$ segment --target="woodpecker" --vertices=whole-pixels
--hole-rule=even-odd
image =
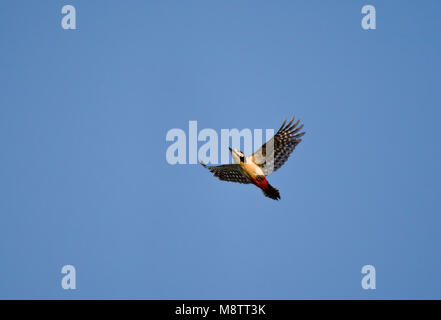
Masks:
[[[280,199],[280,191],[268,183],[266,176],[279,169],[288,159],[295,148],[302,140],[301,138],[306,132],[299,132],[303,128],[303,124],[299,125],[300,119],[294,123],[294,116],[286,125],[286,118],[276,134],[256,152],[249,156],[245,156],[243,152],[237,149],[229,148],[235,164],[228,164],[216,166],[209,166],[201,161],[202,166],[210,170],[213,175],[221,180],[246,184],[253,184],[260,188],[266,197],[276,200]]]

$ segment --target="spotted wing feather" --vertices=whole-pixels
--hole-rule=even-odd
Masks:
[[[244,184],[248,184],[252,182],[243,174],[241,169],[239,165],[237,164],[230,164],[215,166],[207,166],[205,163],[201,162],[202,166],[203,166],[208,169],[213,173],[214,177],[216,177],[224,181],[235,182]]]
[[[266,143],[257,151],[252,155],[253,159],[261,168],[265,175],[268,175],[277,170],[287,161],[290,155],[298,144],[302,141],[301,137],[306,133],[299,131],[303,128],[303,124],[299,125],[300,119],[294,123],[294,116],[286,125],[286,118],[276,135]]]

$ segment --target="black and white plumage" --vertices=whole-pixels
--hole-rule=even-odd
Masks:
[[[246,184],[251,183],[262,189],[265,196],[276,200],[280,199],[279,191],[268,183],[265,177],[283,166],[295,148],[302,140],[301,138],[306,132],[299,132],[303,128],[303,124],[299,125],[299,120],[294,123],[294,116],[286,125],[286,118],[276,134],[255,153],[247,157],[239,150],[230,148],[235,164],[230,164],[215,166],[208,166],[202,162],[200,163],[206,168],[208,168],[213,175],[221,180]]]
[[[294,124],[293,122],[295,118],[293,117],[286,125],[286,118],[282,125],[273,138],[266,143],[257,151],[252,155],[253,161],[262,168],[263,172],[268,175],[277,170],[287,161],[290,155],[298,144],[303,140],[301,138],[306,132],[298,132],[303,128],[304,124],[298,125],[301,120],[297,120]]]
[[[209,169],[213,173],[214,177],[218,177],[220,180],[232,182],[236,182],[244,184],[248,184],[252,182],[242,173],[242,170],[238,164],[228,164],[216,166],[207,166],[205,163],[201,162],[202,166]]]

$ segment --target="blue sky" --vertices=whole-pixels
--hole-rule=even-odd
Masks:
[[[433,1],[74,1],[1,1],[0,6],[0,195],[0,298],[111,299],[338,299],[441,298],[441,169],[441,62],[441,2]],[[269,200],[256,187],[216,181],[201,165],[169,165],[166,161],[166,133],[172,128],[188,129],[188,120],[197,120],[199,128],[273,128],[277,130],[284,118],[294,115],[303,120],[307,133],[285,166],[267,179],[281,191],[282,201]],[[365,31],[360,27],[362,5],[373,4],[377,11],[377,30]],[[61,29],[61,6],[72,3],[77,11],[77,30]],[[61,289],[61,266],[69,264],[76,266],[77,290]],[[376,290],[361,289],[361,267],[367,264],[376,266]]]

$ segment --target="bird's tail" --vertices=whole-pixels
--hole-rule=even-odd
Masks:
[[[272,199],[277,200],[281,199],[280,198],[280,195],[279,190],[274,187],[268,183],[268,184],[266,188],[262,188],[262,190],[265,196]]]

